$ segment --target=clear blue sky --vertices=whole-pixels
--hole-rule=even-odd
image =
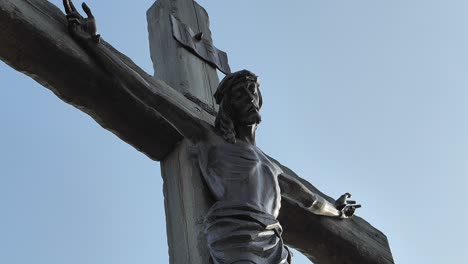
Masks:
[[[358,214],[388,235],[396,263],[404,264],[425,263],[468,263],[468,213],[464,205],[468,172],[468,27],[468,2],[464,0],[412,0],[246,1],[204,1],[198,1],[209,11],[215,45],[228,52],[231,66],[234,70],[249,69],[259,75],[264,98],[263,121],[258,132],[258,145],[329,195],[336,197],[349,190],[363,205]],[[0,63],[1,98],[0,113],[0,263],[17,264],[141,264],[168,263],[161,179],[158,165],[95,123],[90,117],[57,99],[53,94],[30,79]],[[145,12],[154,1],[104,1],[88,0],[97,18],[102,36],[148,72],[153,72],[148,49]],[[310,263],[296,254],[296,264]]]

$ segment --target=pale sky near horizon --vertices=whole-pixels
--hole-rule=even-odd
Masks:
[[[264,103],[257,139],[260,148],[279,160],[327,194],[334,197],[349,191],[363,206],[357,213],[388,236],[396,264],[437,263],[463,264],[468,262],[468,214],[463,204],[468,185],[468,77],[468,2],[461,0],[405,0],[253,1],[204,1],[197,1],[208,10],[215,45],[228,53],[232,70],[248,69],[259,75]],[[17,264],[93,264],[168,263],[162,185],[158,164],[102,128],[87,115],[61,101],[52,92],[0,62],[1,100],[0,119],[0,263]],[[154,1],[142,0],[136,2],[87,0],[98,20],[102,37],[131,58],[148,73],[153,73],[147,40],[146,11]],[[294,264],[310,263],[297,253]],[[60,6],[62,1],[52,0],[55,5]]]

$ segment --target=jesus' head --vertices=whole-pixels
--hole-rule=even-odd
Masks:
[[[251,126],[255,130],[256,126],[260,123],[261,119],[259,112],[262,105],[262,97],[259,88],[258,77],[250,71],[243,70],[227,75],[220,83],[214,96],[219,106],[219,111],[215,122],[215,126],[225,140],[232,143],[236,143],[236,131],[241,127]]]

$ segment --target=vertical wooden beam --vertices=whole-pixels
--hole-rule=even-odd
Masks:
[[[203,102],[210,110],[215,110],[215,103],[212,96],[219,82],[216,70],[181,46],[172,36],[171,14],[175,16],[179,21],[191,27],[194,32],[203,32],[203,37],[211,41],[211,33],[209,29],[208,15],[205,10],[192,0],[159,0],[147,11],[151,55],[155,71],[155,77],[162,80],[188,97]],[[211,195],[203,183],[197,163],[190,156],[190,145],[184,140],[165,158],[161,162],[161,169],[164,182],[164,189],[165,205],[170,262],[172,264],[204,264],[209,263],[209,255],[203,229],[203,222],[205,214],[213,202]]]
[[[169,258],[171,264],[209,264],[209,254],[203,226],[204,217],[209,208],[214,203],[210,193],[203,183],[198,167],[197,161],[192,159],[188,142],[185,140],[161,162],[161,173],[164,180],[164,197],[166,216],[166,225],[169,250]]]
[[[195,32],[203,32],[203,38],[212,41],[209,26],[209,17],[205,10],[193,0],[159,0],[147,11],[151,56],[155,72],[155,77],[166,82],[170,86],[179,91],[188,97],[195,98],[214,109],[216,105],[213,96],[219,82],[217,75],[216,70],[183,47],[173,38],[170,17],[172,13],[178,20],[187,25]]]

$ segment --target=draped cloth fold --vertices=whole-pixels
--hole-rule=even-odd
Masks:
[[[233,201],[218,201],[210,209],[205,218],[205,232],[211,256],[214,264],[248,263],[259,264],[291,264],[291,254],[283,242],[281,236],[282,228],[278,221],[275,217],[260,210],[257,206]]]

